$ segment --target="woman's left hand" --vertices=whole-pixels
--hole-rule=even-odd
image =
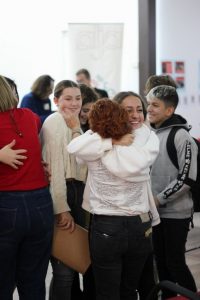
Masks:
[[[62,110],[61,113],[67,125],[70,129],[79,128],[80,128],[80,123],[78,113],[72,113],[71,111],[67,110]]]
[[[75,228],[75,223],[73,218],[70,213],[71,212],[65,211],[67,212],[63,212],[56,215],[56,225],[62,229],[65,230],[70,230],[68,231],[73,232]]]

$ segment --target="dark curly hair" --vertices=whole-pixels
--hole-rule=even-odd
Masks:
[[[112,138],[117,140],[119,139],[124,135],[128,133],[132,133],[132,129],[128,121],[128,114],[126,110],[120,105],[117,103],[106,98],[107,99],[101,99],[99,100],[93,105],[91,110],[89,114],[89,119],[90,129],[94,132],[98,133],[102,138]]]

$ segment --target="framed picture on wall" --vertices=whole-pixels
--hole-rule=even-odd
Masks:
[[[182,92],[185,90],[186,86],[186,79],[185,66],[185,62],[182,60],[162,60],[161,63],[161,70],[163,75],[170,75],[175,81],[177,85],[177,88]],[[200,69],[200,64],[199,66],[199,71]]]
[[[170,61],[164,61],[160,64],[162,64],[162,73],[165,74],[171,74],[173,70],[172,69],[172,62]]]
[[[176,61],[175,64],[175,73],[181,73],[181,74],[185,73],[185,66],[183,61]]]
[[[185,86],[185,78],[180,76],[181,77],[176,77],[175,80],[178,88],[184,88]]]

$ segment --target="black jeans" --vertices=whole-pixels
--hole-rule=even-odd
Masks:
[[[51,282],[49,296],[49,300],[81,299],[82,292],[79,286],[79,278],[77,274],[75,276],[75,271],[70,268],[66,266],[61,262],[54,258],[51,259],[53,274],[53,278]],[[70,211],[76,223],[85,228],[86,217],[85,216],[85,212],[82,208],[83,195],[84,189],[84,183],[76,180],[72,180],[67,182],[67,198],[71,211]],[[76,280],[74,284],[74,288],[72,288],[74,279],[75,278]]]
[[[146,299],[156,284],[156,278],[157,272],[155,266],[153,252],[153,250],[149,255],[145,262],[145,263],[142,274],[141,275],[138,286],[139,299],[142,300],[146,300]],[[154,300],[153,298],[152,300]]]
[[[174,219],[162,218],[161,223],[153,228],[153,243],[157,265],[159,278],[160,281],[164,280],[168,280],[177,283],[182,286],[192,291],[196,291],[196,286],[194,280],[185,260],[185,248],[190,222],[190,218],[184,219]],[[175,296],[174,292],[163,291],[163,299]]]
[[[149,254],[152,250],[151,233],[151,222],[149,218],[143,222],[140,216],[110,216],[94,215],[92,219],[92,223],[90,237],[90,245],[91,257],[95,280],[97,300],[130,300],[137,299],[137,293],[136,291],[143,268],[145,262]]]

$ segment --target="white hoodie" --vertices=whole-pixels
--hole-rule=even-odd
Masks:
[[[153,218],[153,225],[159,224],[159,218],[151,192],[149,174],[149,168],[156,158],[159,151],[159,141],[155,134],[145,125],[135,131],[134,142],[129,146],[112,145],[112,139],[103,139],[96,133],[94,133],[90,130],[71,141],[67,148],[68,152],[74,154],[80,164],[86,162],[88,166],[88,177],[84,197],[83,208],[95,214],[128,216],[137,215],[151,211]]]

